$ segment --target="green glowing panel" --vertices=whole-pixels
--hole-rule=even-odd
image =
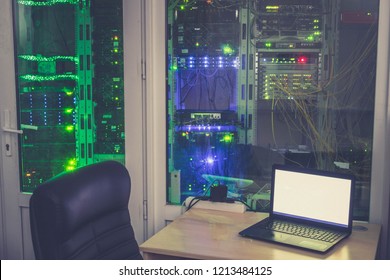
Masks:
[[[70,172],[82,166],[105,160],[116,160],[124,163],[124,126],[124,101],[122,0],[59,0],[23,1],[15,1],[15,58],[17,66],[17,92],[20,126],[23,130],[20,140],[21,172],[22,192],[31,192],[40,184],[62,172]]]
[[[80,79],[78,75],[70,74],[48,75],[32,75],[26,74],[28,75],[22,75],[18,77],[22,80],[31,81],[42,82],[49,81],[68,80],[76,80]]]
[[[22,0],[17,2],[19,3],[17,4],[24,5],[34,7],[53,6],[53,5],[64,4],[73,4],[71,5],[77,4],[81,1],[79,0],[53,0],[41,1],[37,1],[29,0],[31,1],[26,0]]]
[[[59,60],[66,60],[78,63],[78,59],[77,57],[69,56],[58,56],[44,57],[40,55],[19,55],[18,57],[25,60],[37,62],[53,62]]]

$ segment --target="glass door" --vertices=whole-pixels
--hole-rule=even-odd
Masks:
[[[50,178],[64,172],[69,172],[78,167],[105,160],[115,160],[125,163],[131,173],[133,186],[129,208],[142,209],[143,184],[139,174],[143,171],[135,170],[132,158],[125,158],[125,144],[132,157],[138,157],[141,150],[137,145],[144,142],[135,136],[125,142],[125,124],[128,129],[134,127],[141,113],[133,108],[137,104],[133,94],[125,94],[124,69],[124,41],[128,50],[127,65],[133,65],[141,53],[138,44],[134,44],[133,36],[138,36],[140,8],[138,2],[124,2],[120,0],[84,0],[80,1],[66,0],[40,1],[8,0],[0,8],[1,24],[8,27],[1,30],[2,40],[0,56],[0,63],[6,71],[1,75],[1,99],[0,106],[1,134],[0,185],[1,241],[1,257],[13,259],[34,259],[31,241],[29,219],[29,201],[31,194],[38,185]],[[142,211],[130,211],[138,239],[142,241],[144,229]],[[128,81],[126,85],[126,92],[138,92],[141,77],[136,76],[131,70],[127,69]],[[124,28],[123,20],[125,10],[131,19]],[[125,107],[130,108],[126,113],[129,121],[125,123]]]
[[[20,128],[23,132],[20,137],[21,192],[32,192],[39,184],[56,175],[95,162],[112,159],[124,162],[125,147],[124,142],[124,93],[123,70],[123,33],[122,0],[109,1],[105,0],[85,1],[66,0],[50,1],[22,1],[15,1],[15,25],[17,81],[17,93]]]

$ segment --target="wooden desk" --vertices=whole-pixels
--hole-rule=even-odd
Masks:
[[[366,260],[375,259],[380,235],[380,225],[375,224],[357,223],[353,225],[365,227],[369,230],[364,231],[355,229],[351,235],[326,254],[320,254],[276,244],[245,238],[238,235],[240,231],[268,216],[268,214],[251,212],[241,213],[233,213],[220,211],[199,209],[192,209],[176,219],[140,246],[144,259],[204,259],[208,260],[215,259],[264,259],[268,260],[311,259],[361,259]]]

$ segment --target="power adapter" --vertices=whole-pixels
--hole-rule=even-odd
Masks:
[[[216,185],[218,186],[213,186],[210,190],[210,201],[215,202],[226,202],[227,198],[227,186],[225,185]]]

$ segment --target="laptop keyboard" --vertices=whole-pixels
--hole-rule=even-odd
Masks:
[[[289,222],[281,221],[273,221],[268,224],[266,228],[272,230],[298,236],[306,237],[312,239],[319,240],[327,242],[332,242],[338,239],[343,233],[336,232],[331,230],[320,229],[306,225],[297,224]]]

